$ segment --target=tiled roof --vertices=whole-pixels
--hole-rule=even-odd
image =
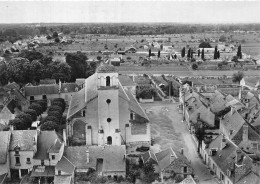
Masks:
[[[245,83],[247,85],[253,87],[255,87],[257,83],[260,79],[260,77],[244,77]]]
[[[215,115],[210,111],[211,110],[207,108],[203,105],[202,105],[198,108],[195,107],[193,111],[190,115],[189,118],[191,122],[192,120],[192,123],[197,123],[198,117],[200,113],[200,120],[204,122],[205,123],[206,123],[210,126],[214,127],[215,125]]]
[[[100,66],[96,69],[97,74],[98,73],[116,73],[119,71],[116,69],[117,68],[113,66],[108,64],[104,64]]]
[[[157,160],[154,153],[150,151],[145,152],[142,156],[141,156],[143,160],[144,163],[151,162],[153,164],[158,164],[157,161]]]
[[[158,165],[159,167],[161,171],[162,171],[171,164],[171,156],[173,156],[175,160],[177,157],[172,149],[173,148],[169,148],[167,149],[157,153],[155,153],[156,159],[157,157]]]
[[[98,93],[97,92],[97,74],[95,73],[86,79],[85,86],[84,88],[74,94],[71,99],[68,111],[67,118],[67,119],[71,117],[76,113],[86,106],[88,102],[97,97]]]
[[[253,141],[258,141],[260,144],[260,136],[249,124],[248,127],[248,140]],[[238,145],[240,144],[243,139],[243,126],[242,126],[235,136],[233,138],[234,142]]]
[[[31,86],[25,86],[25,96],[44,95],[42,94],[58,94],[59,92],[59,85],[55,85],[57,84],[53,85],[47,85]]]
[[[41,79],[40,82],[41,85],[48,84],[56,84],[56,80],[54,79]]]
[[[56,175],[55,174],[53,183],[56,184],[71,184],[72,176],[62,175]]]
[[[125,171],[126,167],[125,163],[125,159],[126,149],[124,145],[117,146],[115,145],[111,145],[109,146],[81,146],[67,147],[67,148],[64,155],[76,166],[76,168],[84,169],[91,168],[96,169],[97,161],[97,159],[103,159],[103,163],[102,172],[109,172],[116,171],[114,172],[121,171]],[[89,162],[87,162],[87,151],[89,151]]]
[[[104,153],[103,162],[103,166],[102,171],[105,172],[121,172],[119,171],[125,172],[126,170],[126,157],[125,159],[126,153],[126,147],[123,145],[118,145],[120,146],[113,145],[115,146],[105,146]]]
[[[218,91],[214,91],[216,92],[210,97],[210,107],[212,111],[212,112],[216,113],[224,109],[225,109],[225,103],[226,105],[225,96],[223,94]]]
[[[222,124],[225,128],[227,132],[230,132],[231,129],[233,132],[231,136],[230,134],[230,139],[232,139],[237,133],[243,125],[245,122],[245,121],[239,113],[235,110],[234,110],[233,114],[230,113],[233,111],[231,111],[225,115],[221,122]]]
[[[251,171],[249,173],[244,176],[237,182],[235,183],[238,184],[259,184],[260,182],[260,177],[256,174]]]
[[[62,143],[61,144],[62,141],[60,137],[59,137],[55,131],[41,131],[38,136],[37,145],[37,151],[34,157],[34,159],[37,159],[44,160],[49,158],[49,154],[47,153],[53,152],[58,153],[56,152],[60,150]],[[56,148],[51,148],[54,146]],[[60,143],[58,143],[59,141]]]
[[[59,170],[64,172],[68,174],[73,174],[75,169],[75,166],[64,156],[62,156],[61,160],[57,163],[56,168],[56,170]]]
[[[9,148],[10,139],[10,135],[11,135],[10,131],[0,131],[0,139],[1,137],[0,146],[0,164],[5,164],[7,160],[7,156]]]
[[[119,81],[122,85],[123,86],[136,86],[136,85],[133,81],[129,76],[121,75],[118,76]]]
[[[15,147],[19,146],[21,151],[31,151],[36,150],[36,144],[37,130],[13,130],[11,134],[10,150],[14,150]],[[35,141],[34,139],[35,137]]]

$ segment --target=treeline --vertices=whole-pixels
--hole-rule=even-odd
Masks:
[[[87,63],[86,60],[88,59],[86,55],[82,53],[70,53],[66,55],[66,62],[57,61],[53,61],[51,57],[42,55],[42,53],[34,51],[29,51],[25,50],[19,56],[19,57],[11,59],[12,60],[6,62],[4,61],[0,62],[0,84],[4,85],[10,82],[16,82],[22,86],[27,83],[38,84],[41,79],[55,79],[57,83],[60,79],[63,82],[74,82],[78,78],[86,78],[96,72],[95,71],[97,66],[95,62]]]
[[[216,25],[210,24],[165,24],[140,24],[128,23],[123,24],[119,23],[103,24],[43,24],[39,25],[29,24],[0,25],[0,42],[8,40],[11,42],[15,42],[16,40],[21,39],[25,37],[38,35],[43,34],[47,35],[52,35],[54,31],[61,32],[65,34],[105,34],[128,35],[146,35],[169,34],[174,34],[197,33],[201,33],[209,31],[223,31],[228,32],[237,30],[252,31],[260,31],[260,24],[220,24]]]

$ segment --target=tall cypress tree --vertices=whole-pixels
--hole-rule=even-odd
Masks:
[[[239,59],[242,59],[242,55],[241,46],[240,44],[238,47],[237,55]]]
[[[191,56],[191,49],[189,48],[187,55],[188,58],[192,57]]]
[[[217,54],[218,50],[217,52],[217,46],[215,46],[214,57],[214,59],[217,59],[218,55]]]
[[[151,47],[149,50],[149,58],[151,55]]]
[[[198,49],[198,57],[200,57],[200,49]]]
[[[218,50],[217,55],[218,60],[220,57],[220,52]]]
[[[202,50],[201,59],[204,60],[204,47]]]
[[[193,50],[191,49],[190,54],[191,60],[193,57]]]
[[[160,58],[160,50],[158,50],[158,58]]]
[[[183,47],[181,54],[182,57],[185,57],[185,47]]]

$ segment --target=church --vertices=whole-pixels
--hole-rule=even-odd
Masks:
[[[70,145],[99,145],[97,146],[113,145],[146,144],[150,144],[151,139],[149,118],[135,98],[132,90],[123,87],[119,79],[118,71],[113,65],[103,64],[97,68],[96,72],[85,80],[84,87],[73,95],[69,105],[67,117],[67,135]]]

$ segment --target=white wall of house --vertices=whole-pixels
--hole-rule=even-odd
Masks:
[[[31,170],[33,166],[33,160],[34,152],[32,151],[19,151],[19,155],[18,157],[20,158],[20,165],[17,165],[16,162],[16,158],[17,156],[15,156],[15,151],[10,151],[10,168],[13,169],[27,169]],[[31,159],[30,160],[30,163],[27,162],[27,158]]]

